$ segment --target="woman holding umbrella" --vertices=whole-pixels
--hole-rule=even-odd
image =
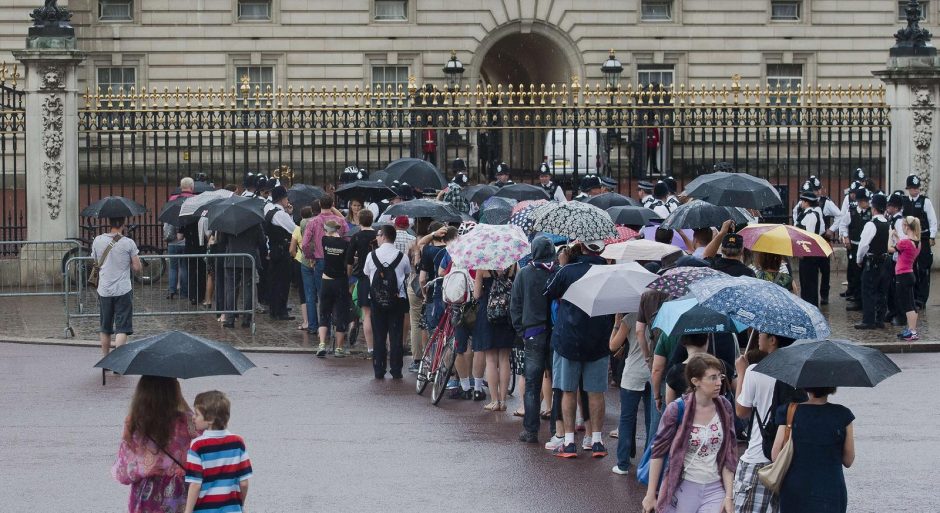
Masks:
[[[111,470],[112,476],[120,483],[131,486],[128,508],[129,513],[178,513],[184,511],[186,498],[183,463],[191,441],[198,435],[193,420],[193,413],[184,399],[177,379],[144,375],[138,382],[127,418],[117,458]]]

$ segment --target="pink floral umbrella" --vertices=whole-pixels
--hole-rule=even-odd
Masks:
[[[474,230],[463,236],[449,246],[448,251],[453,260],[454,266],[458,268],[480,270],[505,270],[530,252],[530,246],[526,234],[516,225],[494,225],[478,224]]]

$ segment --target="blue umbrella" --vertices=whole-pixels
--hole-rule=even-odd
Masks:
[[[660,308],[652,325],[653,330],[657,328],[669,335],[677,334],[681,335],[722,333],[736,333],[746,329],[746,325],[730,318],[727,314],[715,311],[700,305],[697,299],[691,296],[686,296],[682,298],[666,302]]]
[[[771,282],[749,277],[722,277],[706,278],[690,285],[689,290],[703,307],[727,314],[733,319],[762,332],[798,339],[815,338],[826,338],[830,336],[830,327],[818,308],[792,294],[785,289]]]

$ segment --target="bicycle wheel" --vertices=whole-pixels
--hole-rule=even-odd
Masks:
[[[361,324],[361,320],[357,319],[352,322],[347,335],[347,347],[353,347],[358,340]]]
[[[70,267],[66,268],[69,260],[76,257],[87,257],[91,255],[90,248],[81,246],[75,247],[66,252],[62,259],[62,272],[69,281],[71,290],[77,290],[79,284],[83,284],[87,280],[93,266],[93,262],[89,260],[82,260],[74,262]]]
[[[434,355],[437,349],[437,340],[432,338],[425,349],[423,358],[420,362],[416,380],[416,393],[421,396],[430,382],[432,378],[431,373]]]
[[[449,379],[452,374],[456,356],[454,335],[450,335],[444,342],[444,347],[442,348],[440,364],[434,377],[434,383],[432,389],[432,404],[437,405],[443,396]]]
[[[152,246],[142,246],[139,248],[140,254],[148,258],[142,260],[142,272],[133,274],[135,282],[145,285],[155,284],[160,281],[167,268],[166,259],[158,256],[164,254],[161,250]]]
[[[515,389],[517,377],[518,367],[518,363],[515,350],[512,350],[510,354],[510,379],[507,390],[507,395],[512,395]]]

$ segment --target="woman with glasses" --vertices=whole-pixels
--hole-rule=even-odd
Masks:
[[[643,513],[654,511],[661,513],[734,513],[732,487],[737,461],[737,445],[734,429],[732,405],[721,393],[724,376],[724,364],[717,358],[709,354],[698,354],[686,361],[685,375],[690,387],[686,394],[666,407],[652,446],[647,493],[642,502]],[[669,463],[664,472],[664,460],[668,455]],[[665,474],[660,485],[660,476]]]

